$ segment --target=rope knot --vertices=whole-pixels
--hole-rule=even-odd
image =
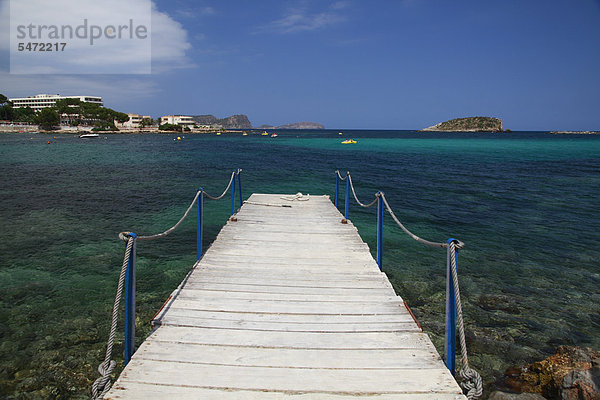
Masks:
[[[133,236],[134,235],[133,232],[120,232],[118,236],[120,240],[125,241],[123,242],[128,242],[129,238]]]
[[[110,376],[116,366],[116,362],[112,359],[107,366],[105,362],[100,363],[97,370],[101,376],[97,379],[96,379],[92,386],[92,399],[102,399],[105,394],[109,391],[111,386],[110,381]]]
[[[450,242],[456,249],[461,250],[465,248],[465,243],[457,239],[455,239]]]
[[[467,366],[463,367],[459,374],[462,380],[460,385],[466,393],[466,395],[469,400],[481,398],[483,391],[482,379],[479,373]]]

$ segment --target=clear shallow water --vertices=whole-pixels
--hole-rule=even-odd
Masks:
[[[278,139],[249,135],[188,135],[178,143],[172,135],[113,135],[86,141],[67,135],[58,136],[11,134],[0,135],[0,393],[0,397],[49,398],[86,397],[102,358],[123,250],[116,233],[129,229],[141,234],[157,233],[172,225],[184,211],[199,186],[216,195],[221,192],[233,168],[242,167],[245,198],[252,192],[334,194],[334,169],[351,170],[360,200],[368,201],[377,190],[383,190],[400,219],[418,235],[439,242],[455,236],[468,244],[460,256],[460,274],[471,361],[489,383],[509,365],[541,358],[563,343],[600,347],[600,267],[598,199],[600,195],[600,136],[554,136],[538,133],[486,134],[453,134],[377,131],[345,131],[345,136],[358,139],[357,145],[341,145],[337,131],[303,132],[280,132]],[[425,247],[402,235],[387,216],[384,232],[384,270],[438,346],[442,345],[445,289],[445,252]],[[138,342],[150,332],[149,321],[195,261],[195,221],[191,219],[169,238],[138,245]],[[212,241],[228,217],[230,200],[206,202],[205,245]],[[363,210],[353,204],[349,214],[366,242],[375,249],[375,209]]]

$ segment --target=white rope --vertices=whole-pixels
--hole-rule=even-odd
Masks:
[[[119,307],[120,300],[122,295],[124,279],[132,249],[135,243],[135,237],[128,236],[126,249],[118,284],[117,291],[113,308],[111,327],[105,355],[105,360],[99,364],[98,369],[100,376],[92,385],[92,399],[94,400],[103,398],[106,393],[110,390],[111,386],[110,379],[110,375],[114,370],[116,363],[115,361],[111,359],[115,333],[116,331]]]
[[[263,203],[248,201],[244,201],[244,204],[254,205],[263,206],[278,207],[282,207],[291,208],[292,206],[288,204],[284,204],[268,203]]]
[[[212,200],[219,200],[224,197],[227,192],[228,192],[235,177],[235,176],[241,172],[241,168],[237,171],[233,171],[230,178],[229,182],[226,188],[221,195],[216,197],[211,195],[206,192],[203,192],[206,197]]]
[[[308,194],[305,196],[300,192],[298,192],[298,193],[292,196],[282,196],[281,199],[288,201],[309,201],[310,199],[310,194]]]
[[[408,235],[415,240],[419,242],[427,245],[433,247],[445,248],[448,247],[448,243],[443,243],[433,242],[423,239],[414,234],[405,227],[398,219],[391,208],[383,192],[380,192],[382,200],[383,200],[387,210],[399,227]],[[456,245],[460,250],[464,247],[464,243],[459,241]]]
[[[461,385],[463,389],[467,392],[466,395],[469,400],[479,399],[483,393],[482,379],[479,373],[469,366],[464,328],[462,309],[456,261],[456,243],[452,240],[448,245],[448,251],[455,294],[455,298],[457,313],[457,323],[461,353],[462,365],[459,374],[462,380]]]
[[[152,240],[163,237],[167,236],[179,227],[181,223],[185,220],[194,206],[196,202],[202,191],[198,191],[195,196],[193,200],[187,209],[184,214],[176,224],[170,228],[163,232],[158,234],[146,236],[138,236],[136,240]],[[118,235],[122,240],[126,240],[127,237],[126,232],[123,232]]]
[[[366,205],[361,202],[360,201],[357,196],[355,190],[352,180],[351,175],[348,173],[347,177],[349,181],[350,186],[352,190],[353,195],[356,201],[361,207],[368,208],[374,205],[378,200],[378,196],[376,195],[375,199],[370,203]]]
[[[341,181],[343,181],[347,178],[346,177],[342,177],[339,171],[340,170],[336,170],[335,172]]]

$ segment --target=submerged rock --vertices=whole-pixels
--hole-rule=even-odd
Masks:
[[[510,390],[520,393],[536,393],[548,399],[575,400],[600,400],[600,352],[591,349],[568,346],[560,346],[555,354],[541,361],[533,363],[524,367],[511,367],[505,373],[503,380],[503,385]],[[498,397],[502,399],[511,397]]]
[[[488,400],[545,400],[544,396],[534,393],[524,393],[518,394],[496,391],[490,394]]]

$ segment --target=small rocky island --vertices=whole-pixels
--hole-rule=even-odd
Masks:
[[[420,130],[422,131],[433,131],[456,132],[503,132],[503,124],[502,120],[498,118],[477,116],[477,117],[458,118],[436,124],[436,125]]]

